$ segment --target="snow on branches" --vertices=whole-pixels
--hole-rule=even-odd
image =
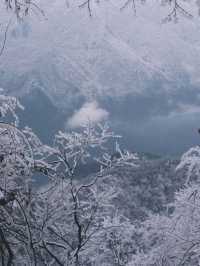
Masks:
[[[106,192],[98,189],[98,184],[108,167],[113,167],[117,164],[129,163],[137,158],[129,152],[122,152],[117,143],[115,156],[109,155],[107,144],[118,138],[106,125],[93,126],[90,122],[79,132],[58,132],[52,146],[44,145],[29,127],[20,130],[17,116],[15,112],[18,107],[23,108],[14,97],[0,95],[0,108],[3,120],[0,124],[0,240],[2,244],[0,250],[2,265],[88,265],[93,251],[100,252],[98,248],[100,241],[105,243],[104,249],[110,250],[109,245],[112,245],[113,259],[116,260],[119,254],[118,240],[115,239],[124,232],[120,224],[125,223],[125,218],[116,218],[105,228],[105,222],[108,218],[108,212],[111,208],[111,199],[115,197],[116,192],[114,188],[109,188]],[[105,152],[108,164],[100,163],[99,167],[95,166],[95,173],[88,178],[86,173],[85,179],[82,166],[90,167],[91,163],[103,162],[101,158],[105,158]],[[37,188],[33,181],[35,175],[48,177],[48,182],[43,188]],[[116,221],[118,221],[117,227],[122,229],[120,234],[114,231]],[[13,116],[13,123],[6,122],[7,116]],[[82,180],[77,179],[81,171]],[[113,241],[109,240],[112,235]]]

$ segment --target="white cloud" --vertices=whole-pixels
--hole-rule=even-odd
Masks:
[[[73,116],[68,120],[68,125],[73,128],[79,127],[80,126],[89,121],[95,123],[101,122],[103,120],[107,119],[107,118],[109,114],[107,111],[99,107],[98,103],[95,101],[91,102],[89,102],[84,104],[79,110],[75,112]]]

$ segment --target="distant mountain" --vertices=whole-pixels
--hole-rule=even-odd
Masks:
[[[43,18],[38,19],[34,14],[21,23],[13,23],[9,33],[6,49],[0,61],[0,86],[15,93],[22,93],[31,90],[33,82],[39,83],[54,102],[65,107],[68,97],[79,94],[87,99],[89,98],[110,96],[118,98],[125,95],[135,94],[146,95],[153,85],[155,95],[161,91],[170,98],[171,94],[181,93],[181,88],[185,83],[189,84],[191,79],[194,85],[198,81],[195,75],[198,71],[197,47],[200,41],[197,37],[198,29],[196,21],[184,20],[177,25],[162,25],[161,20],[165,14],[165,10],[151,1],[143,7],[138,6],[138,17],[134,18],[132,12],[120,12],[116,1],[110,1],[99,6],[94,6],[94,14],[92,20],[88,17],[86,10],[67,8],[64,1],[56,1],[46,4],[47,1],[40,1],[46,13],[47,21]],[[190,37],[186,34],[190,30]],[[4,13],[2,8],[2,19]],[[183,53],[187,50],[188,54]]]
[[[4,88],[8,93],[16,95],[27,100],[35,88],[40,88],[45,95],[59,112],[64,114],[62,124],[66,123],[73,113],[80,109],[83,104],[87,102],[95,101],[110,114],[109,119],[115,132],[122,134],[126,145],[137,151],[165,154],[179,154],[199,142],[195,132],[199,122],[200,103],[199,78],[199,47],[200,43],[198,21],[182,19],[178,24],[162,24],[162,19],[166,14],[166,9],[150,1],[143,6],[138,6],[137,17],[134,17],[132,10],[119,11],[118,1],[103,1],[100,5],[94,4],[93,17],[89,18],[87,10],[71,7],[67,8],[64,1],[56,1],[52,2],[40,1],[47,19],[33,15],[26,18],[24,22],[18,23],[13,20],[8,36],[6,47],[3,55],[0,59],[0,87]],[[2,7],[1,21],[6,25],[7,18]],[[34,120],[33,115],[37,114],[36,110],[28,117]],[[55,132],[59,123],[55,122]],[[3,40],[4,35],[0,35],[0,41]]]

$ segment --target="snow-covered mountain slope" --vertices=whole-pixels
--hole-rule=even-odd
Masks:
[[[119,7],[116,3],[103,3],[98,6],[94,6],[93,18],[89,18],[86,10],[74,8],[67,8],[65,1],[55,1],[47,5],[43,1],[42,5],[47,19],[33,14],[22,23],[16,24],[13,20],[7,42],[7,46],[3,56],[0,61],[1,85],[10,90],[17,89],[22,91],[31,89],[32,82],[39,82],[47,94],[59,104],[67,98],[70,91],[78,91],[87,98],[109,95],[120,96],[129,93],[145,93],[148,88],[148,81],[161,80],[164,85],[162,90],[172,91],[180,88],[174,87],[174,80],[180,81],[178,87],[183,83],[183,76],[187,75],[194,83],[198,83],[199,61],[198,55],[200,43],[198,21],[190,21],[183,18],[179,24],[162,24],[161,20],[167,14],[168,10],[161,7],[152,1],[145,5],[138,7],[138,13],[135,18],[132,10],[119,11]]]
[[[120,1],[102,1],[101,4],[94,3],[92,10],[92,18],[90,18],[86,9],[74,7],[72,2],[69,8],[64,0],[48,1],[38,1],[45,12],[45,18],[38,14],[33,13],[18,24],[13,17],[7,38],[6,47],[3,55],[0,59],[0,86],[9,92],[22,97],[30,93],[37,88],[43,91],[53,104],[66,111],[66,121],[86,103],[95,101],[110,114],[110,119],[114,125],[114,129],[120,129],[123,134],[128,134],[127,142],[135,138],[133,145],[143,145],[141,151],[163,152],[163,138],[172,140],[172,145],[182,152],[186,148],[181,146],[179,135],[183,133],[188,146],[196,144],[198,140],[193,143],[194,135],[194,130],[198,125],[198,121],[200,98],[199,84],[200,58],[200,34],[199,19],[188,20],[181,16],[179,23],[172,23],[163,24],[162,20],[169,13],[169,8],[160,6],[156,1],[150,1],[143,6],[138,3],[136,17],[132,9],[119,10]],[[10,15],[1,8],[1,20],[5,27]],[[144,140],[143,136],[147,136],[148,141],[146,149]],[[152,150],[151,144],[156,146],[158,142],[160,147]],[[169,146],[169,141],[165,141],[165,152]],[[4,40],[3,26],[0,39]]]

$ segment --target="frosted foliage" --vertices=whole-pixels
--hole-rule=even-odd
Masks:
[[[159,216],[153,217],[145,222],[145,225],[143,233],[143,243],[145,243],[143,249],[144,252],[139,252],[137,255],[133,256],[133,265],[137,266],[148,265],[153,265],[157,266],[164,265],[191,265],[198,266],[200,261],[199,250],[199,241],[200,237],[199,232],[200,221],[199,202],[200,204],[199,190],[198,186],[193,186],[178,192],[176,198],[174,206],[175,209],[173,214],[169,217]]]
[[[0,239],[2,244],[0,248],[1,260],[8,265],[56,265],[98,265],[115,265],[115,263],[122,265],[128,261],[134,245],[128,248],[136,229],[129,220],[120,212],[114,209],[112,203],[118,193],[114,187],[98,185],[106,178],[106,172],[117,165],[130,164],[136,167],[137,156],[128,152],[121,151],[118,142],[115,148],[117,156],[109,156],[107,145],[108,141],[119,139],[106,125],[95,125],[88,123],[78,132],[69,133],[61,131],[56,135],[52,147],[43,144],[30,128],[19,129],[15,124],[1,122],[0,128]],[[99,167],[94,174],[81,181],[76,178],[81,165],[89,166],[92,161],[99,162]],[[16,100],[1,96],[5,119],[10,110],[12,115],[18,105]],[[36,188],[33,181],[35,175],[44,176],[48,179],[48,183],[42,188]],[[11,103],[9,108],[4,102]]]
[[[190,149],[185,153],[184,153],[178,166],[177,167],[177,171],[183,169],[186,171],[187,179],[187,181],[186,181],[188,184],[195,179],[195,180],[199,182],[200,166],[200,147],[198,146],[197,146]]]
[[[1,94],[0,97],[0,111],[2,120],[0,123],[0,165],[1,163],[0,172],[0,182],[1,192],[10,190],[14,190],[22,188],[27,181],[27,177],[29,176],[31,160],[32,154],[28,143],[24,135],[16,126],[18,123],[18,118],[16,114],[16,109],[23,109],[23,108],[15,97],[6,96]],[[4,121],[8,115],[13,122],[13,124],[9,124]]]
[[[1,256],[8,264],[10,260],[15,265],[68,265],[73,266],[82,265],[91,266],[158,265],[163,261],[176,264],[183,257],[186,262],[191,261],[195,266],[198,259],[196,251],[197,245],[188,255],[184,253],[190,243],[198,240],[197,230],[199,217],[196,206],[198,198],[197,187],[182,191],[177,194],[175,203],[168,207],[176,209],[169,217],[152,215],[146,222],[139,224],[124,209],[130,205],[128,201],[131,195],[124,195],[125,179],[117,180],[115,170],[130,168],[133,172],[140,167],[140,161],[137,155],[121,149],[119,143],[120,136],[114,134],[107,125],[87,123],[77,132],[71,132],[59,131],[56,135],[52,146],[44,145],[33,131],[27,127],[19,129],[16,125],[3,121],[0,128],[0,162],[1,166],[0,175],[0,238],[3,244],[3,252],[0,247]],[[90,167],[91,162],[98,164],[94,174],[88,176],[81,173],[82,180],[77,178],[83,166]],[[39,189],[34,186],[34,177],[38,175],[41,179],[44,175],[48,180],[47,185]],[[115,142],[114,153],[110,154],[107,143]],[[119,208],[119,200],[125,204],[123,208]],[[145,209],[145,219],[150,212]],[[185,159],[187,167],[191,162]],[[138,188],[138,194],[142,191]],[[6,121],[6,111],[4,118]],[[177,249],[173,247],[177,244]],[[18,106],[15,105],[12,110]]]
[[[107,192],[99,190],[98,184],[103,177],[105,171],[119,162],[122,163],[122,158],[117,159],[112,164],[106,165],[100,163],[100,171],[86,183],[80,184],[75,178],[77,168],[81,163],[86,164],[91,157],[94,149],[98,151],[99,149],[104,151],[106,142],[111,138],[115,138],[115,135],[111,132],[107,126],[101,126],[95,127],[89,123],[83,129],[82,133],[71,133],[59,132],[55,138],[55,150],[52,154],[58,158],[54,161],[54,172],[51,173],[52,184],[58,183],[60,185],[48,188],[46,196],[48,196],[49,210],[52,214],[49,220],[49,224],[47,232],[52,233],[54,242],[60,240],[64,247],[57,250],[57,254],[60,260],[67,264],[72,265],[79,263],[86,266],[88,262],[96,265],[106,262],[105,256],[99,256],[98,260],[93,256],[101,253],[99,246],[105,244],[105,248],[112,256],[112,262],[116,259],[107,246],[109,242],[106,234],[110,232],[111,236],[113,228],[117,225],[110,222],[110,226],[106,223],[106,219],[109,219],[108,215],[112,213],[111,199],[116,195],[115,189],[110,188]],[[118,227],[122,230],[121,224],[118,220]],[[46,237],[50,242],[48,233]],[[52,157],[48,155],[48,160]],[[130,154],[128,158],[130,162]]]
[[[18,121],[18,117],[16,113],[16,110],[19,109],[23,109],[23,107],[15,97],[9,96],[4,95],[4,93],[3,89],[0,89],[0,116],[2,119],[6,117],[8,115],[10,115],[12,119],[13,119],[15,124],[17,125]]]
[[[183,188],[176,193],[174,202],[168,206],[168,215],[166,212],[166,216],[152,216],[144,222],[143,227],[141,227],[143,248],[133,256],[132,261],[130,265],[140,266],[144,265],[163,266],[183,265],[184,266],[191,265],[198,266],[200,262],[200,248],[199,244],[200,236],[199,232],[200,222],[200,212],[199,208],[200,204],[199,173],[199,166],[200,150],[198,146],[192,148],[182,156],[180,163],[177,167],[176,171],[185,170],[186,174],[186,182]]]

